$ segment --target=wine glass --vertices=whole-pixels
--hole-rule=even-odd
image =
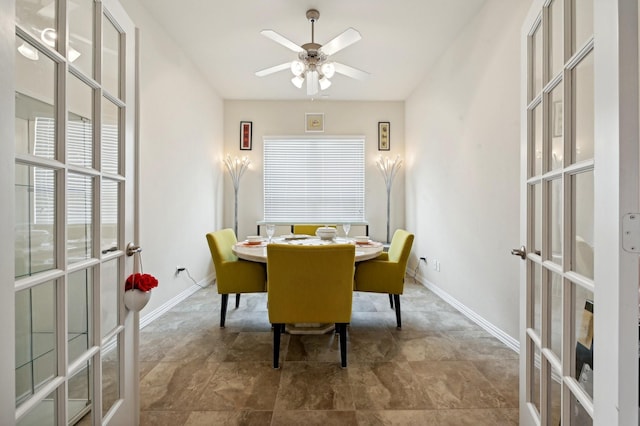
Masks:
[[[272,238],[275,232],[275,225],[273,224],[267,224],[266,227],[266,233],[268,238],[268,242],[271,243]]]
[[[348,235],[350,231],[351,225],[350,223],[345,223],[342,225],[345,235],[345,239],[348,240]]]

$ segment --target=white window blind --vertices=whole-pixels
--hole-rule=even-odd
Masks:
[[[310,223],[365,222],[364,199],[364,137],[342,138],[302,138],[264,138],[264,220],[268,222],[303,222]]]

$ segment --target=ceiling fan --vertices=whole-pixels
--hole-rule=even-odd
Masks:
[[[316,43],[314,37],[314,24],[319,19],[320,13],[315,9],[311,9],[306,12],[306,17],[311,23],[311,42],[300,46],[273,30],[262,30],[261,34],[297,53],[298,59],[258,71],[254,75],[260,77],[284,70],[289,68],[293,74],[292,83],[300,89],[306,80],[307,95],[316,95],[318,91],[327,89],[331,84],[330,80],[336,72],[355,79],[363,80],[369,77],[369,73],[344,64],[328,60],[330,56],[360,40],[361,36],[359,32],[353,28],[349,28],[324,45]]]

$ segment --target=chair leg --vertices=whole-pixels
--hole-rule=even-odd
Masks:
[[[228,300],[228,294],[222,294],[221,312],[220,315],[220,327],[223,328],[225,327],[226,312],[227,308]]]
[[[391,309],[395,308],[394,307],[393,296],[392,294],[387,295],[389,296],[389,300]]]
[[[398,294],[393,295],[393,296],[395,304],[395,308],[397,323],[397,328],[400,329],[402,325],[401,320],[401,312],[400,299],[400,295]]]
[[[345,323],[336,323],[336,328],[339,333],[340,350],[341,360],[341,367],[346,369],[347,365],[347,327]]]
[[[237,293],[236,295],[235,308],[238,309],[240,302],[240,293]]]
[[[279,355],[280,343],[281,333],[284,324],[274,324],[273,331],[273,368],[278,370],[279,366]]]

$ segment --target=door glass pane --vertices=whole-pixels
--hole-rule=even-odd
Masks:
[[[102,412],[103,418],[107,413],[108,411],[120,397],[120,388],[119,379],[120,375],[119,348],[119,344],[117,336],[109,343],[105,346],[114,348],[103,354],[102,359],[102,406],[103,404]]]
[[[19,405],[44,385],[56,376],[56,298],[56,281],[50,281],[15,293],[15,316],[16,324],[15,335],[16,379],[16,405]]]
[[[119,108],[114,104],[105,98],[102,98],[102,129],[101,133],[102,141],[102,171],[107,173],[118,174],[119,134]]]
[[[593,349],[594,333],[593,335],[594,314],[593,293],[573,283],[575,292],[575,317],[574,321],[575,331],[575,341],[573,345],[575,349],[575,378],[583,389],[593,398]]]
[[[550,80],[562,71],[564,62],[563,55],[563,46],[564,40],[563,35],[564,28],[563,21],[564,17],[563,10],[563,0],[553,0],[549,7],[549,20],[550,42],[549,68]]]
[[[68,390],[69,394],[68,407],[68,424],[91,425],[92,391],[92,378],[93,370],[91,361],[88,361],[82,369],[81,369],[69,379]]]
[[[549,126],[551,146],[551,157],[548,159],[551,171],[563,167],[564,148],[563,137],[563,124],[564,114],[563,93],[564,87],[562,83],[558,84],[550,94],[551,105],[550,103],[550,115]]]
[[[118,287],[119,276],[118,265],[118,259],[114,259],[102,264],[100,288],[101,308],[101,329],[102,333],[101,338],[113,331],[118,324],[118,312],[119,308]]]
[[[557,264],[562,265],[562,231],[563,233],[562,224],[563,219],[562,212],[562,207],[563,203],[562,198],[562,179],[555,179],[549,182],[549,198],[550,219],[549,228],[551,244],[551,254],[548,259]]]
[[[593,249],[594,217],[594,186],[593,171],[578,174],[572,177],[574,197],[574,226],[575,234],[573,237],[573,249],[572,270],[585,276],[592,279],[594,275],[594,253]]]
[[[41,402],[18,421],[16,426],[54,426],[56,423],[56,400],[57,402],[56,391],[51,393]]]
[[[118,209],[119,205],[118,190],[118,182],[103,178],[101,189],[101,240],[101,246],[102,254],[106,254],[118,248]]]
[[[573,20],[572,54],[574,53],[587,42],[587,41],[593,34],[593,0],[572,0]]]
[[[593,419],[589,415],[584,408],[578,401],[572,393],[571,395],[570,425],[581,426],[589,426],[593,425]]]
[[[561,425],[561,390],[562,388],[561,383],[550,378],[551,390],[550,412],[551,420],[550,425],[559,426]]]
[[[16,90],[15,107],[16,121],[15,125],[16,153],[21,154],[29,154],[50,159],[55,158],[55,134],[56,122],[54,117],[55,105],[55,89],[54,85],[56,76],[54,62],[43,54],[38,52],[33,46],[16,36],[16,61],[15,84]]]
[[[531,176],[538,176],[542,174],[542,158],[543,154],[542,150],[543,144],[543,135],[542,128],[543,130],[542,115],[542,104],[538,104],[533,111],[532,119],[533,121],[532,125],[533,135],[532,134],[533,141],[532,152],[530,152],[531,172]]]
[[[70,264],[92,257],[93,208],[93,178],[89,176],[85,176],[69,172],[67,183],[68,211],[67,218],[68,260]]]
[[[561,360],[562,340],[562,279],[560,275],[550,272],[550,289],[549,294],[550,300],[551,316],[550,327],[551,331],[550,340],[551,348],[554,354]]]
[[[593,158],[594,136],[594,96],[593,53],[589,53],[576,67],[572,72],[573,76],[573,106],[574,110],[573,117],[573,136],[572,155],[575,162],[591,159]]]
[[[533,279],[534,300],[533,313],[533,327],[537,335],[540,339],[541,333],[542,291],[542,270],[540,264],[533,263],[532,267]]]
[[[542,184],[534,184],[533,189],[534,205],[532,210],[534,215],[533,222],[533,231],[534,253],[540,256],[542,245]]]
[[[532,364],[533,364],[531,370],[533,376],[531,380],[532,386],[532,390],[531,401],[534,405],[539,416],[541,412],[540,406],[541,394],[541,370],[540,366],[542,361],[540,350],[539,350],[532,341],[532,345],[535,347],[534,351],[534,355],[531,360]]]
[[[92,345],[92,288],[93,282],[92,278],[93,270],[88,269],[75,272],[69,275],[68,280],[68,337],[69,363],[71,363],[88,350]]]
[[[93,125],[92,121],[93,113],[93,89],[69,72],[67,84],[67,97],[69,110],[68,117],[67,152],[67,160],[69,164],[90,168],[93,164]]]
[[[15,238],[15,271],[16,277],[28,276],[43,271],[55,268],[55,215],[54,211],[55,201],[55,182],[53,170],[17,164],[15,169],[16,173],[15,204],[15,221],[16,225]]]
[[[57,8],[58,2],[54,0],[50,1],[16,0],[15,4],[16,10],[16,24],[39,40],[46,41],[47,44],[51,43],[51,47],[56,47],[56,36]]]
[[[69,45],[68,58],[70,62],[87,76],[94,77],[93,63],[94,41],[94,0],[74,0],[73,5],[69,10],[68,16],[69,34]]]
[[[120,97],[120,93],[119,89],[120,81],[120,33],[108,18],[104,15],[103,24],[103,58],[102,81],[102,87],[114,97]]]
[[[542,73],[543,69],[542,56],[543,50],[541,24],[535,31],[531,39],[532,44],[531,61],[532,72],[531,79],[531,89],[532,91],[530,100],[535,98],[542,89]]]

